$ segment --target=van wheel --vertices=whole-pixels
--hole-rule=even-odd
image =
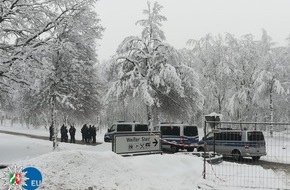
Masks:
[[[204,152],[204,148],[202,147],[200,147],[196,150],[199,152]]]
[[[233,157],[235,161],[240,161],[242,157],[241,158],[241,154],[239,150],[233,150],[232,153],[232,157]]]
[[[179,150],[177,146],[172,145],[171,148],[172,153],[175,153],[179,151],[177,150]]]
[[[260,156],[254,156],[252,157],[253,161],[258,161],[260,158]]]

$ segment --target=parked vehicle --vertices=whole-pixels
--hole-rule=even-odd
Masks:
[[[104,141],[107,142],[111,142],[113,137],[113,134],[117,132],[133,132],[148,131],[149,127],[148,128],[148,124],[143,124],[136,122],[116,122],[109,128],[107,133],[104,136]]]
[[[179,151],[179,149],[185,149],[188,151],[193,151],[197,146],[198,140],[199,142],[198,130],[196,125],[183,124],[171,123],[161,123],[154,127],[153,131],[159,131],[161,132],[162,144],[162,148],[171,150],[174,153]]]
[[[263,133],[261,131],[235,130],[226,130],[216,130],[208,133],[202,140],[198,142],[198,146],[197,150],[200,151],[214,151],[221,154],[225,157],[230,156],[234,157],[235,160],[239,160],[244,157],[252,157],[253,160],[259,160],[261,156],[266,156],[266,145]],[[204,148],[204,141],[206,142],[206,146]]]

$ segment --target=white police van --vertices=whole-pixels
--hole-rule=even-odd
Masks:
[[[162,148],[171,150],[173,153],[178,152],[181,148],[182,150],[186,149],[188,151],[193,151],[197,146],[198,140],[199,142],[198,130],[196,125],[185,124],[181,123],[182,124],[174,123],[160,123],[154,127],[153,131],[159,131],[161,132],[162,144]]]
[[[266,145],[263,133],[261,131],[251,130],[231,130],[229,129],[225,130],[215,130],[209,133],[200,141],[198,143],[197,151],[214,151],[221,154],[226,157],[231,155],[235,160],[239,160],[244,157],[252,157],[253,160],[259,160],[261,156],[266,156]],[[207,143],[204,147],[204,140]]]
[[[118,132],[119,133],[126,132],[124,133],[131,132],[141,132],[148,131],[149,129],[148,124],[144,124],[136,122],[128,122],[121,121],[114,123],[108,130],[106,134],[104,136],[104,141],[107,142],[111,142],[113,137],[114,133]]]

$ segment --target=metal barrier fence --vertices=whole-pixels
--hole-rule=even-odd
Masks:
[[[204,128],[204,133],[208,135],[203,138],[204,144],[201,146],[199,151],[212,151],[224,155],[224,161],[219,164],[208,162],[204,158],[204,178],[211,180],[222,186],[263,189],[290,189],[290,123],[247,122],[223,122],[205,121]]]

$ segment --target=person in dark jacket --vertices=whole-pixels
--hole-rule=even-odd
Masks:
[[[86,125],[85,132],[85,142],[88,143],[90,142],[90,129],[88,125]]]
[[[91,142],[92,141],[93,133],[92,135],[93,131],[92,127],[93,126],[89,125],[88,132],[88,142]]]
[[[70,143],[75,143],[75,134],[76,130],[74,126],[72,125],[71,125],[69,130],[70,136]]]
[[[53,140],[54,130],[53,126],[52,125],[49,127],[49,131],[50,135],[49,140],[52,141]]]
[[[92,129],[92,133],[93,143],[96,143],[96,128],[93,124]]]
[[[85,124],[83,128],[83,132],[85,144],[86,143],[90,142],[89,141],[89,127]]]
[[[64,140],[64,129],[65,131],[64,127],[65,128],[64,124],[63,124],[60,129],[61,135],[61,142],[65,141]]]
[[[86,131],[86,129],[87,127],[85,123],[81,129],[82,137],[82,141],[85,141],[85,139],[86,133],[85,135]]]
[[[61,142],[68,142],[68,133],[67,135],[68,132],[67,127],[63,124],[61,128]]]

